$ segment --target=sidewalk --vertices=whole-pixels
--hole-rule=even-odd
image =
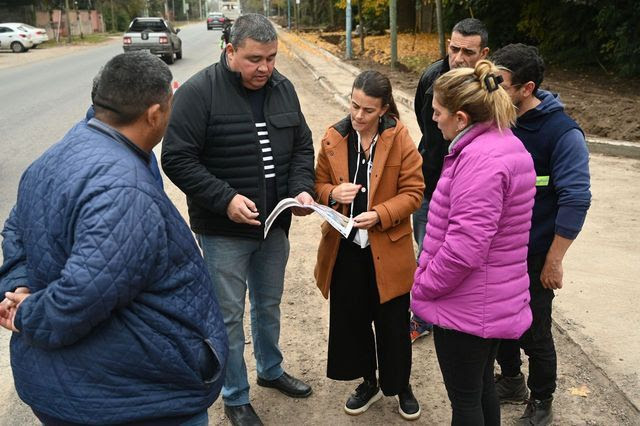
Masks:
[[[348,108],[352,82],[354,77],[361,71],[357,68],[344,62],[334,55],[279,27],[279,39],[287,45],[298,59],[308,68],[314,79],[336,98],[339,103]],[[632,142],[621,141],[591,136],[586,136],[590,152],[595,153],[628,158],[640,159],[640,144]],[[414,96],[399,90],[394,89],[394,96],[398,106],[403,105],[411,116],[414,117]],[[418,141],[420,136],[419,130],[417,130],[417,124],[412,118],[411,122],[416,125],[417,134],[411,133],[414,140]],[[404,124],[411,124],[404,113],[400,110]]]
[[[599,370],[605,374],[636,408],[640,408],[640,314],[636,306],[640,291],[632,279],[640,275],[640,245],[637,241],[640,225],[635,217],[640,209],[640,187],[636,184],[640,178],[640,144],[596,138],[588,138],[590,151],[623,158],[596,156],[592,160],[592,182],[593,204],[582,233],[570,250],[565,263],[566,287],[557,292],[554,314],[555,326],[575,344]],[[285,30],[279,29],[279,38],[294,57],[308,69],[312,77],[344,107],[348,108],[352,81],[361,70],[343,62],[338,58]],[[415,141],[421,137],[413,110],[413,96],[394,90],[395,97],[403,120]]]

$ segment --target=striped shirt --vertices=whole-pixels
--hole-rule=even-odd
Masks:
[[[255,124],[259,142],[262,153],[262,156],[264,168],[264,173],[265,179],[275,179],[275,168],[273,159],[273,155],[269,138],[268,131],[267,127],[265,122],[256,122]]]

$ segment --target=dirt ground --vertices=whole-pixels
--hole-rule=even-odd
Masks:
[[[640,142],[640,79],[630,80],[618,77],[601,69],[596,69],[580,72],[574,72],[555,66],[549,66],[541,88],[559,93],[561,98],[566,105],[568,113],[577,121],[588,135],[625,141]],[[399,89],[410,95],[414,95],[422,70],[439,57],[438,51],[437,36],[432,34],[398,34],[398,70],[393,72],[388,65],[390,61],[389,36],[370,36],[365,39],[365,53],[361,54],[359,38],[353,40],[354,59],[348,62],[361,69],[377,69],[389,76],[394,88]],[[340,57],[344,57],[345,45],[343,33],[309,33],[299,33],[299,35]]]
[[[252,404],[266,425],[386,425],[405,424],[397,412],[397,401],[393,398],[383,398],[362,415],[354,417],[348,416],[343,410],[343,403],[359,383],[333,381],[326,378],[326,357],[328,330],[328,305],[315,286],[313,275],[321,221],[317,215],[294,219],[290,234],[291,252],[287,269],[282,307],[281,345],[285,359],[284,367],[290,373],[310,383],[313,387],[313,395],[306,399],[291,399],[274,390],[257,386],[248,310],[245,315],[245,333],[246,337],[245,358],[249,372]],[[591,363],[578,346],[559,330],[554,330],[558,352],[562,354],[559,367],[558,390],[556,394],[556,425],[631,425],[640,424],[638,413],[605,375]],[[450,407],[436,358],[432,337],[428,336],[413,344],[412,386],[422,408],[422,417],[413,424],[428,425],[444,425],[450,423]],[[292,80],[297,90],[304,113],[313,133],[316,151],[328,124],[338,121],[346,113],[318,84],[309,84],[308,71],[292,60],[285,46],[281,45],[277,68]],[[209,411],[210,425],[227,425],[228,421],[224,415],[222,401],[218,399]],[[523,406],[507,405],[502,407],[503,425],[512,424],[524,410]],[[170,197],[186,217],[184,195],[167,180],[166,189]]]

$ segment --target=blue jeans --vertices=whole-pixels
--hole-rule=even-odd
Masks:
[[[268,380],[274,380],[281,376],[284,371],[281,365],[283,359],[279,346],[280,322],[280,304],[283,291],[285,269],[289,254],[289,241],[283,229],[273,227],[264,241],[238,237],[200,235],[196,236],[202,248],[205,262],[209,271],[222,313],[229,339],[229,351],[225,378],[222,394],[225,405],[234,406],[249,404],[249,386],[244,358],[245,338],[243,324],[246,291],[249,290],[251,322],[251,330],[258,377]]]
[[[412,219],[414,238],[418,246],[418,257],[422,250],[422,246],[426,231],[428,208],[430,200],[426,198],[424,198],[422,203],[418,210],[415,211],[412,215]]]
[[[412,216],[413,231],[415,240],[418,245],[418,258],[422,251],[423,240],[426,234],[427,217],[430,199],[425,197],[419,209],[414,212]],[[413,313],[411,318],[419,324],[420,329],[430,329],[431,325]]]

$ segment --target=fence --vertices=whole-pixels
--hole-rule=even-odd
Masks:
[[[97,32],[105,32],[105,26],[102,14],[95,10],[81,10],[79,11],[70,11],[69,16],[71,35],[76,36],[91,34]],[[50,39],[59,39],[68,35],[67,20],[64,11],[58,9],[49,11],[36,11],[36,26],[46,29]]]

